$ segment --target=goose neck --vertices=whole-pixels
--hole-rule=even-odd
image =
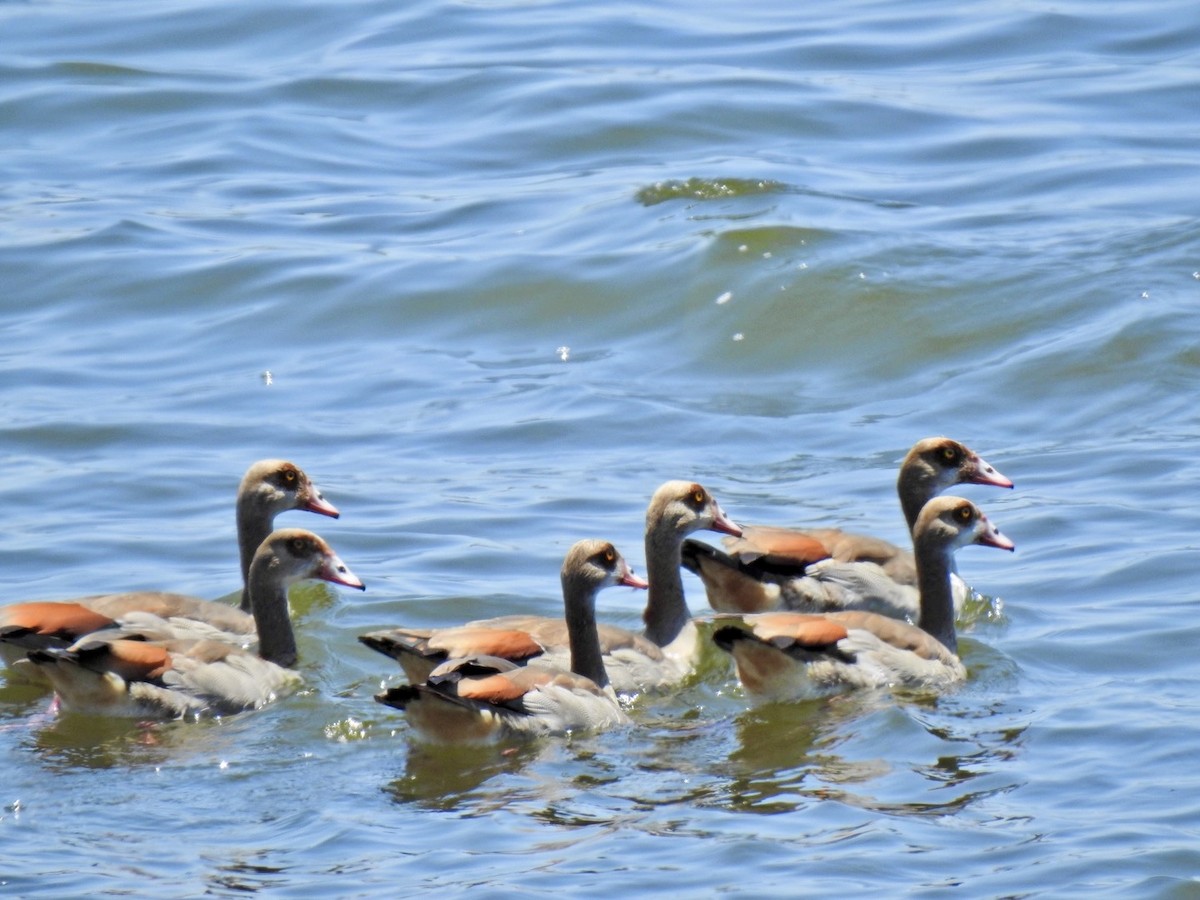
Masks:
[[[921,511],[925,505],[937,492],[937,486],[934,478],[917,463],[909,462],[902,466],[897,484],[897,491],[904,516],[911,534]]]
[[[680,553],[682,538],[674,534],[666,535],[660,530],[648,529],[645,541],[647,573],[649,584],[647,603],[644,615],[646,637],[660,647],[666,646],[674,641],[690,621],[690,615],[686,602],[681,571]]]
[[[602,688],[608,684],[607,673],[603,661],[595,614],[595,590],[571,580],[564,580],[563,587],[572,672],[590,679]]]
[[[237,530],[242,582],[242,595],[239,607],[246,612],[250,612],[252,608],[249,581],[250,568],[256,551],[271,532],[272,520],[250,494],[240,494],[237,503]]]
[[[257,555],[250,568],[248,587],[252,612],[256,624],[260,657],[284,667],[294,666],[298,655],[294,632],[288,610],[288,585],[291,581],[281,574],[279,561],[273,556]]]
[[[918,540],[915,548],[919,592],[920,627],[943,644],[951,652],[958,653],[954,618],[953,598],[950,577],[952,569],[952,551],[932,546]]]

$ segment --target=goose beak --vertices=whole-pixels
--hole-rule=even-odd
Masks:
[[[630,569],[627,566],[624,572],[623,572],[619,581],[620,584],[634,588],[643,589],[648,589],[649,585],[647,581],[636,574]]]
[[[990,546],[1009,551],[1015,551],[1015,544],[1007,537],[1000,532],[996,526],[984,517],[983,522],[985,528],[975,542],[983,545]]]
[[[711,530],[737,537],[741,537],[743,533],[742,529],[726,515],[719,505],[714,503],[715,507],[715,515],[711,526]]]
[[[341,560],[338,556],[331,554],[322,564],[315,577],[343,586],[360,590],[365,590],[365,585]]]
[[[335,506],[325,499],[321,493],[314,486],[307,498],[307,502],[303,508],[308,511],[336,519],[340,517],[340,512]]]
[[[1010,489],[1014,487],[1013,482],[976,454],[973,461],[974,465],[974,471],[969,479],[969,483],[993,486]]]

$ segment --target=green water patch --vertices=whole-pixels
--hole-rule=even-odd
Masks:
[[[641,189],[636,194],[637,201],[645,206],[652,206],[665,202],[676,200],[700,201],[723,200],[744,197],[779,194],[793,191],[792,187],[783,182],[771,180],[743,179],[718,179],[688,178],[690,179],[661,181]]]

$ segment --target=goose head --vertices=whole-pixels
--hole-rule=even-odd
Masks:
[[[660,486],[651,499],[646,516],[646,535],[670,535],[680,542],[689,534],[695,531],[707,529],[741,537],[742,529],[726,515],[714,497],[699,483],[674,479]]]

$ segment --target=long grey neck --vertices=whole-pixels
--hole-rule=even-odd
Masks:
[[[922,471],[921,466],[908,465],[902,466],[897,484],[897,490],[910,535],[924,505],[938,493],[936,481],[926,472]]]
[[[239,608],[247,613],[251,611],[251,598],[248,585],[251,563],[258,548],[270,533],[273,525],[273,519],[252,494],[238,496],[236,512],[238,540],[242,580],[242,595]]]
[[[916,547],[916,560],[919,592],[920,627],[939,641],[952,652],[957,653],[957,643],[954,618],[954,610],[950,579],[952,551],[925,543],[919,543]]]
[[[609,681],[603,661],[595,614],[595,589],[573,580],[564,580],[563,585],[571,661],[571,671],[592,680],[601,687],[607,686]]]
[[[296,642],[288,610],[287,586],[280,577],[278,571],[279,561],[269,555],[255,558],[249,574],[248,590],[252,598],[252,610],[257,630],[260,657],[284,667],[294,666],[298,656]]]
[[[682,580],[680,550],[683,539],[674,533],[664,533],[664,529],[646,529],[645,550],[649,590],[644,616],[646,637],[660,647],[667,646],[676,639],[690,621]]]

